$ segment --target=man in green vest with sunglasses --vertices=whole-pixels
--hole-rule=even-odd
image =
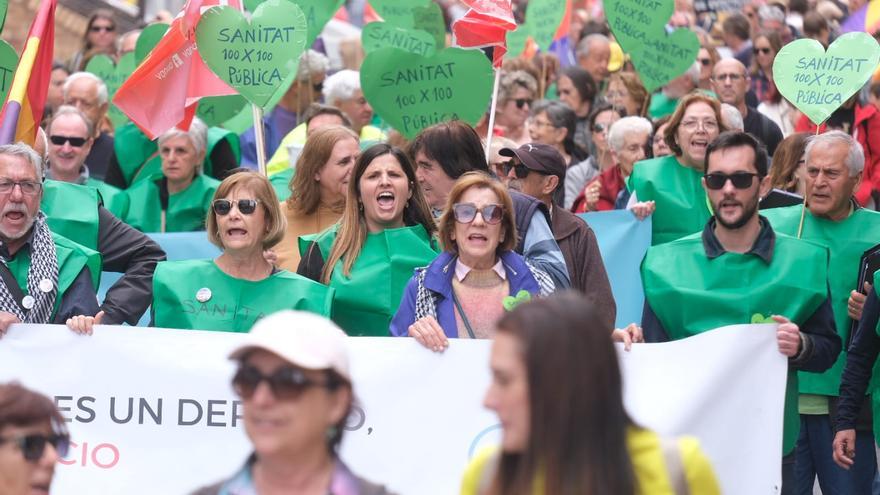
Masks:
[[[828,251],[823,247],[774,232],[768,221],[757,214],[759,197],[769,192],[768,159],[766,149],[749,133],[725,132],[708,145],[706,169],[702,182],[714,213],[702,232],[650,248],[642,267],[646,301],[642,324],[646,342],[678,340],[728,325],[754,323],[777,323],[778,350],[789,359],[782,452],[782,494],[795,493],[794,474],[794,449],[800,427],[797,405],[797,371],[823,372],[832,366],[841,350],[841,340],[836,331],[828,284]]]

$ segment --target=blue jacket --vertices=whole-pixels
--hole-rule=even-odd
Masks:
[[[455,274],[455,262],[458,256],[449,252],[443,252],[427,267],[418,269],[407,285],[399,307],[390,325],[390,331],[393,336],[408,336],[408,327],[416,321],[416,302],[418,298],[420,273],[426,271],[423,280],[423,285],[433,297],[429,304],[436,302],[434,309],[439,324],[448,338],[459,337],[452,296],[452,281]],[[511,296],[516,294],[522,289],[534,295],[546,295],[553,291],[553,281],[547,274],[534,267],[527,265],[523,257],[510,250],[499,255],[506,272]],[[535,273],[541,278],[543,283],[539,283]]]

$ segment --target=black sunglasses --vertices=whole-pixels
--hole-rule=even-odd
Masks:
[[[35,463],[42,459],[47,444],[51,444],[61,458],[67,455],[70,443],[70,438],[66,435],[59,435],[55,434],[47,436],[42,434],[33,434],[24,436],[0,438],[0,444],[10,442],[14,443],[21,449],[23,456],[27,461]]]
[[[115,31],[116,27],[114,26],[94,26],[90,27],[90,32],[98,32],[102,31],[111,32]]]
[[[323,80],[322,82],[314,83],[312,86],[313,91],[316,93],[321,93],[323,89],[324,85],[324,84]]]
[[[234,203],[233,201],[225,199],[218,199],[213,201],[212,206],[213,210],[217,215],[222,216],[229,214]],[[241,199],[236,202],[238,210],[245,215],[253,214],[260,200],[254,199]]]
[[[86,142],[88,138],[76,137],[57,135],[51,135],[49,138],[53,145],[62,146],[65,142],[69,142],[72,147],[78,148],[83,146]]]
[[[513,170],[517,178],[522,179],[527,177],[530,171],[530,169],[521,163],[517,163],[512,160],[503,164],[503,170],[505,176],[509,175],[510,171]]]
[[[606,125],[599,123],[595,123],[592,128],[592,132],[599,133],[606,131]]]
[[[762,53],[766,55],[770,53],[771,49],[766,47],[762,47],[762,48],[755,47],[753,50],[754,54],[757,55],[760,53]]]
[[[516,99],[514,100],[516,105],[518,109],[522,109],[527,103],[530,107],[532,105],[533,101],[532,99],[528,99],[522,98],[520,99]]]
[[[737,172],[733,174],[713,173],[704,175],[707,188],[714,190],[719,190],[723,188],[728,180],[730,180],[735,188],[740,189],[748,189],[752,184],[754,177],[761,177],[757,173]]]
[[[707,67],[711,65],[711,59],[709,58],[701,58],[699,60],[702,66],[706,66]]]
[[[279,369],[270,375],[264,375],[254,366],[242,365],[237,371],[232,380],[233,389],[242,398],[246,400],[252,398],[261,381],[266,381],[274,397],[279,400],[295,400],[308,388],[317,386],[332,389],[336,388],[339,384],[332,381],[320,382],[308,378],[301,369],[285,367]]]
[[[457,203],[453,205],[453,214],[456,221],[463,224],[471,223],[475,220],[477,212],[481,214],[483,221],[489,224],[497,224],[501,222],[504,211],[502,205],[493,204],[487,205],[479,210],[474,203]]]

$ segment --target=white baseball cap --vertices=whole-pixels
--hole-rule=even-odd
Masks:
[[[254,350],[261,349],[270,352],[299,367],[314,370],[332,369],[348,381],[351,381],[347,351],[346,334],[335,324],[327,318],[311,313],[302,311],[284,310],[272,314],[258,321],[237,348],[229,355],[229,359],[240,360]]]

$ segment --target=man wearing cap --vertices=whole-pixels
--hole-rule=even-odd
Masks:
[[[607,275],[594,233],[587,223],[562,207],[563,182],[566,171],[564,158],[553,146],[537,143],[528,143],[516,148],[502,148],[498,154],[513,158],[506,167],[509,188],[541,200],[548,207],[551,217],[551,229],[565,260],[572,286],[592,299],[601,314],[606,325],[615,325],[616,307]]]
[[[344,332],[329,320],[310,313],[286,310],[275,313],[257,322],[230,357],[239,364],[232,381],[233,390],[242,398],[243,421],[246,433],[253,446],[253,452],[243,467],[229,479],[197,491],[195,495],[278,493],[327,493],[373,495],[387,495],[385,488],[358,477],[339,459],[338,450],[348,417],[352,411],[354,394]]]
[[[44,214],[39,211],[43,181],[41,159],[30,147],[20,143],[0,146],[0,271],[0,337],[14,323],[62,323],[72,318],[91,317],[99,314],[95,290],[95,282],[99,273],[99,257],[96,253],[50,231]]]

